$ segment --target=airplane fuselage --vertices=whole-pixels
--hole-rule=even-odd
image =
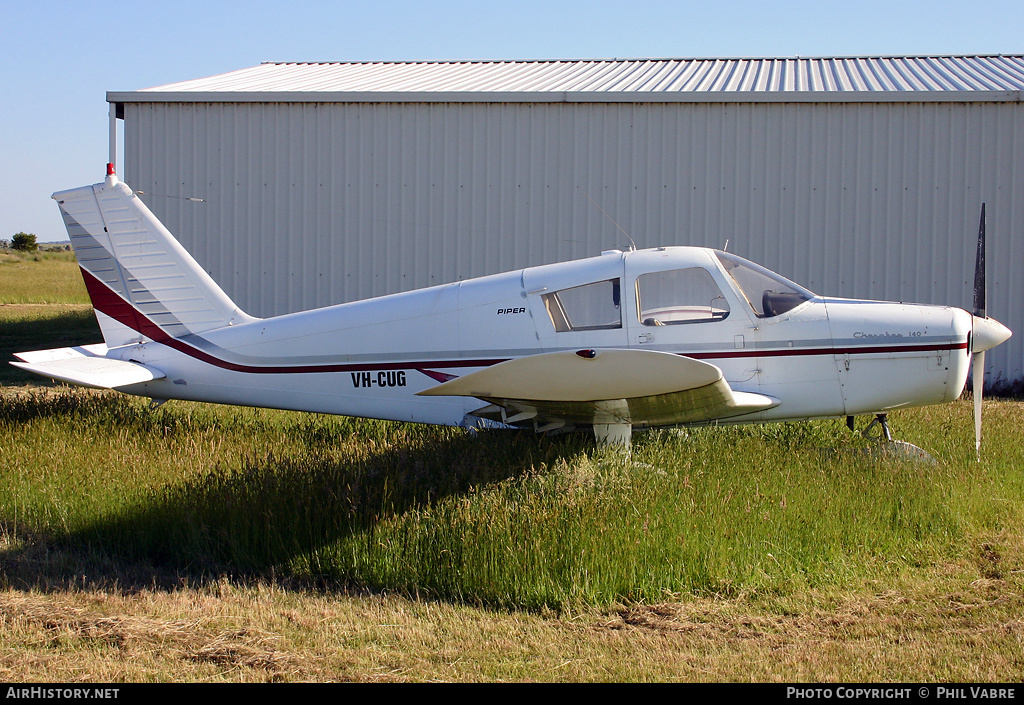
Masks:
[[[612,251],[586,260],[536,267],[415,291],[243,323],[184,337],[152,340],[113,349],[107,355],[159,368],[166,377],[121,389],[157,399],[185,399],[449,425],[476,426],[482,420],[470,414],[485,404],[475,397],[424,397],[416,395],[452,377],[459,377],[511,359],[557,351],[616,349],[651,350],[690,357],[718,366],[732,390],[765,395],[779,402],[772,408],[735,417],[729,422],[757,422],[856,415],[951,401],[963,391],[970,360],[971,314],[949,307],[822,298],[799,289],[782,297],[781,312],[762,300],[760,275],[726,268],[744,260],[703,248],[672,247],[629,252]]]

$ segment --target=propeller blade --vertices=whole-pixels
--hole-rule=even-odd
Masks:
[[[986,208],[983,202],[981,212],[977,248],[974,287],[974,315],[981,318],[986,318],[987,301],[986,284],[985,249],[986,227]]]
[[[976,458],[980,462],[980,451],[982,428],[982,394],[984,379],[984,361],[985,355],[984,351],[973,353],[972,362],[972,379],[974,412],[976,443]]]
[[[981,319],[987,318],[987,300],[985,254],[986,224],[986,208],[983,202],[981,212],[976,253],[976,262],[974,284],[974,310],[975,324]],[[972,360],[972,381],[976,446],[976,458],[980,463],[980,451],[982,428],[982,398],[984,378],[984,348],[973,353]]]
[[[1012,333],[1008,328],[994,319],[974,316],[973,321],[973,330],[971,338],[971,364],[975,422],[976,450],[978,460],[980,460],[981,426],[982,403],[985,368],[985,351],[995,347],[1011,337]]]
[[[971,360],[976,443],[976,455],[980,462],[980,455],[983,391],[985,368],[985,351],[998,345],[1011,337],[1012,333],[1008,328],[997,321],[987,317],[986,267],[985,260],[986,220],[986,208],[983,202],[981,212],[977,248],[974,287],[974,312],[971,341],[972,362]]]

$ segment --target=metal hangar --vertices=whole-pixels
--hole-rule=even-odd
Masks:
[[[1016,295],[1024,286],[1024,56],[947,56],[420,62],[268,63],[217,76],[135,91],[108,92],[112,121],[124,119],[124,179],[246,312],[267,316],[630,247],[688,244],[722,247],[772,268],[820,294],[970,306],[976,234],[981,204],[987,203],[989,244],[989,313],[1019,333],[988,356],[990,382],[1024,376],[1024,309]]]

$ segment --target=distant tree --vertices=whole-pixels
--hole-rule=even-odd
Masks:
[[[22,232],[15,234],[11,240],[11,249],[22,251],[34,251],[38,249],[38,246],[36,240],[36,235]]]
[[[0,249],[9,249],[10,247],[10,241],[4,239],[0,239]]]

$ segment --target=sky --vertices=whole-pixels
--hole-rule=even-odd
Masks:
[[[1019,0],[850,0],[845,2],[830,0],[650,0],[466,0],[278,1],[252,0],[138,0],[116,3],[81,0],[0,0],[0,88],[0,239],[9,239],[19,231],[34,233],[40,242],[68,240],[50,193],[102,180],[108,155],[108,91],[130,91],[219,74],[272,61],[360,61],[831,56],[955,54],[1024,54],[1024,3]]]

